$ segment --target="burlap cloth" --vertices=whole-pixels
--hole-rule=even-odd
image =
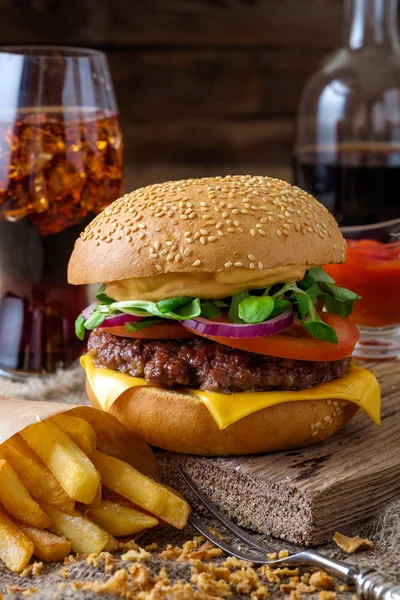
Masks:
[[[356,563],[362,566],[374,567],[388,574],[396,581],[400,583],[400,499],[380,512],[373,520],[355,528],[353,534],[368,538],[374,542],[374,549],[353,555],[344,555],[332,542],[317,549],[331,556]],[[60,571],[60,564],[46,565],[39,576],[23,577],[11,574],[0,563],[0,594],[4,593],[4,599],[24,598],[23,592],[7,593],[7,586],[19,586],[26,588],[33,586],[39,590],[28,596],[35,600],[39,598],[48,599],[85,599],[97,596],[93,591],[75,591],[70,587],[73,581],[105,580],[111,575],[105,573],[102,563],[99,567],[91,566],[84,560],[68,566],[69,577],[63,578]],[[87,404],[84,389],[84,375],[79,366],[66,372],[60,372],[46,379],[30,379],[25,383],[14,382],[0,377],[0,394],[34,400],[59,401],[74,404]],[[194,536],[194,531],[188,527],[180,533],[170,528],[147,533],[140,541],[141,547],[156,541],[161,551],[167,544],[180,545]],[[181,579],[190,583],[192,572],[189,563],[160,559],[155,552],[146,564],[154,575],[158,573],[161,567],[165,567],[170,578],[174,581]],[[285,548],[291,551],[298,551],[300,547],[280,541],[264,538],[272,551]],[[284,597],[277,584],[269,584],[270,597]],[[337,592],[337,598],[343,600],[352,598],[350,592]],[[118,559],[116,568],[130,566]],[[100,598],[116,598],[113,594],[101,594]],[[62,591],[57,586],[61,583],[67,584]],[[318,594],[310,594],[308,598],[318,597]],[[232,597],[245,597],[240,594]]]

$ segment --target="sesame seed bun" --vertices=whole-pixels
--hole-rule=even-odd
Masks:
[[[239,176],[228,176],[169,182],[148,186],[126,195],[109,206],[90,223],[77,241],[69,264],[68,275],[69,282],[75,284],[101,283],[138,278],[149,278],[162,274],[227,272],[239,269],[264,271],[290,265],[314,266],[343,262],[345,258],[345,243],[333,216],[309,194],[285,182],[267,177]]]
[[[325,400],[307,400],[288,402],[260,410],[223,429],[219,430],[213,418],[202,401],[183,392],[148,386],[144,386],[127,390],[114,402],[109,411],[127,427],[150,445],[179,453],[210,456],[239,455],[286,450],[308,446],[327,439],[341,429],[353,416],[358,410],[358,406],[352,402],[340,401],[334,404]],[[96,408],[101,408],[89,383],[87,380],[87,393],[92,405]]]

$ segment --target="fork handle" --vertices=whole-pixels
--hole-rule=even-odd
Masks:
[[[380,572],[373,570],[366,570],[359,574],[356,579],[356,592],[358,597],[364,600],[400,600],[400,585],[396,584]]]

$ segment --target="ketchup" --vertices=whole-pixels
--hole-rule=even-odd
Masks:
[[[358,325],[369,327],[383,327],[400,324],[400,242],[386,244],[371,239],[347,240],[347,258],[345,264],[334,264],[323,267],[339,286],[350,289],[362,297],[361,300],[356,301],[353,311],[349,319]]]

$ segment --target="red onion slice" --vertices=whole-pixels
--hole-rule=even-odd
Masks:
[[[236,338],[256,338],[276,334],[290,326],[293,322],[292,307],[288,307],[284,312],[270,320],[257,324],[237,324],[213,321],[205,319],[200,317],[183,321],[182,324],[188,329],[196,333],[212,336]]]
[[[122,313],[105,319],[97,328],[107,328],[114,327],[123,326],[128,323],[131,323],[140,321],[144,318],[124,313]]]

